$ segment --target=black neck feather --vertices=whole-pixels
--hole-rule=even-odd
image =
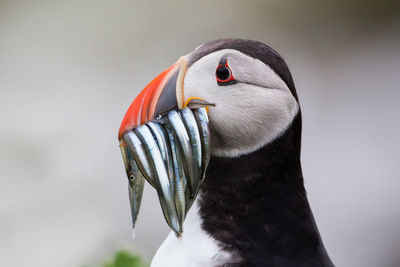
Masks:
[[[203,220],[203,229],[221,243],[225,250],[233,252],[239,255],[240,261],[228,266],[333,266],[324,248],[307,199],[303,181],[300,159],[301,129],[301,116],[299,112],[287,131],[273,142],[253,153],[236,158],[229,158],[213,157],[208,168],[206,178],[202,186],[200,194],[200,215]]]

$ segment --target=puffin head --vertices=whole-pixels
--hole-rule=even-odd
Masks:
[[[133,102],[126,113],[119,130],[120,141],[124,133],[157,117],[174,109],[207,107],[210,124],[211,138],[211,154],[215,156],[236,157],[253,152],[271,142],[282,134],[289,126],[299,111],[299,106],[295,89],[290,72],[286,64],[279,54],[267,45],[256,41],[237,39],[224,39],[209,42],[201,45],[192,52],[184,56],[154,79],[137,97]]]

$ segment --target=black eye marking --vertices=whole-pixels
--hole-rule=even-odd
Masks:
[[[218,85],[222,86],[235,84],[236,82],[235,78],[234,78],[231,70],[229,66],[226,58],[222,58],[216,70],[216,77]]]

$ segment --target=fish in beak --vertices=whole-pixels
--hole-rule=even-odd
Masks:
[[[204,177],[210,156],[210,132],[207,112],[207,108],[211,104],[199,98],[184,99],[184,80],[187,68],[187,60],[182,56],[177,62],[158,76],[149,84],[143,90],[135,99],[124,116],[118,135],[120,146],[129,183],[129,194],[133,225],[135,227],[143,192],[144,180],[148,181],[157,191],[161,207],[167,223],[177,236],[181,236],[183,222],[188,211],[194,201]]]

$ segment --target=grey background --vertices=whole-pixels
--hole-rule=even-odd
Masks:
[[[150,258],[168,233],[154,190],[147,185],[134,241],[131,235],[126,179],[117,141],[117,132],[124,113],[138,92],[156,75],[203,42],[217,38],[236,37],[254,39],[268,43],[283,55],[291,69],[300,97],[304,122],[302,160],[309,199],[327,249],[337,266],[389,266],[400,266],[400,201],[399,118],[400,8],[395,1],[254,1],[105,1],[0,1],[0,266],[98,266],[118,249],[125,248]]]

